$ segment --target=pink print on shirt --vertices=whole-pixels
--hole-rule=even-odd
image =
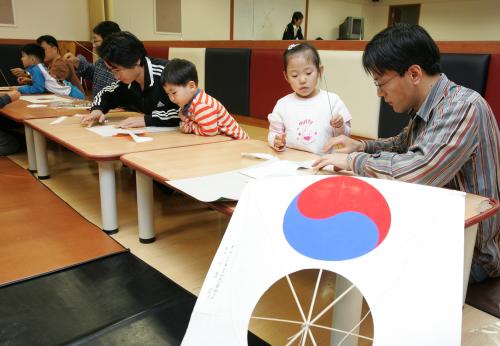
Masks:
[[[315,125],[314,127],[314,121],[311,119],[307,119],[300,121],[297,128],[297,141],[301,142],[306,145],[312,143],[317,139],[318,133],[316,127]]]

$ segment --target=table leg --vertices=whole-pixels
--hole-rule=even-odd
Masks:
[[[28,170],[33,173],[37,172],[36,161],[35,152],[35,148],[32,128],[28,126],[25,124],[24,126],[27,151],[29,165],[28,163]]]
[[[476,239],[478,227],[478,223],[465,229],[464,240],[464,267],[463,290],[463,298],[462,305],[464,305],[467,291],[468,284],[471,268],[472,260]]]
[[[348,332],[357,324],[359,323],[361,317],[363,297],[360,291],[355,287],[335,304],[333,315],[333,328]],[[352,283],[340,275],[336,275],[336,283],[335,294],[337,297],[350,287]],[[345,337],[346,333],[336,332],[332,332],[331,335],[330,345],[338,345],[341,340]],[[345,346],[354,346],[358,345],[358,338],[353,336],[349,336],[341,343]],[[353,330],[352,333],[359,334],[359,326]]]
[[[46,145],[46,138],[39,132],[33,129],[33,133],[35,148],[36,164],[38,179],[42,180],[50,178],[48,167],[48,159]]]
[[[147,244],[155,241],[154,218],[154,209],[153,186],[153,182],[151,178],[137,171],[136,172],[137,205],[138,211],[139,242]]]
[[[110,234],[114,234],[118,232],[117,214],[116,195],[115,173],[114,168],[114,161],[100,161],[98,164],[99,177],[100,197],[101,206],[102,228],[105,233]]]

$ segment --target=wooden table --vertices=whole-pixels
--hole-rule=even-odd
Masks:
[[[243,168],[258,164],[258,160],[240,156],[242,152],[257,152],[274,154],[281,159],[300,161],[315,159],[316,155],[306,152],[290,149],[280,153],[276,152],[263,141],[253,140],[240,140],[228,142],[211,144],[211,146],[175,148],[123,155],[120,160],[130,167],[136,170],[139,231],[139,240],[144,243],[149,243],[155,240],[153,208],[152,179],[164,184],[169,185],[164,181],[195,177],[220,173]],[[229,215],[233,212],[235,202],[227,203],[206,203],[211,207]],[[163,158],[169,157],[168,162]]]
[[[43,139],[35,142],[36,157],[46,165],[47,161],[47,154],[44,141],[46,137],[54,141],[87,159],[97,161],[99,173],[102,222],[103,231],[111,234],[118,232],[116,200],[115,175],[113,161],[119,160],[122,155],[132,153],[159,149],[198,145],[219,142],[230,141],[230,138],[223,136],[205,137],[183,134],[176,130],[168,132],[149,133],[147,137],[152,137],[153,141],[142,143],[136,143],[130,138],[103,137],[90,131],[80,125],[80,118],[73,117],[65,119],[62,123],[55,125],[50,125],[51,119],[44,119],[26,120],[25,124],[40,134]],[[109,124],[113,125],[126,118],[130,114],[116,113],[109,117]],[[165,156],[160,160],[165,161]]]
[[[80,113],[88,113],[88,110],[75,108],[56,108],[48,106],[41,108],[31,108],[27,106],[34,104],[24,100],[18,100],[9,104],[0,110],[0,114],[18,123],[22,123],[26,120],[44,118],[53,118],[65,115],[72,115]],[[28,167],[31,172],[37,172],[37,168],[35,148],[34,142],[39,135],[33,132],[29,126],[24,125],[26,144],[29,164]],[[81,102],[83,101],[69,97],[63,97],[71,101],[77,101]],[[43,178],[44,174],[38,175]]]

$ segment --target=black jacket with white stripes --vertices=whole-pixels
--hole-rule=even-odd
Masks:
[[[144,113],[146,126],[153,126],[174,127],[179,125],[178,106],[170,101],[161,84],[161,75],[167,61],[161,59],[145,57],[143,60],[144,72],[144,90],[141,90],[140,85],[135,81],[130,84],[126,84],[119,81],[113,83],[104,88],[94,97],[91,110],[99,109],[105,114],[110,110],[116,108],[122,108],[133,111]]]

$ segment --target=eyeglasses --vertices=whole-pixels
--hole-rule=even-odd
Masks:
[[[387,80],[383,82],[380,82],[376,80],[373,81],[375,86],[379,89],[381,89],[392,80],[398,76],[398,74],[395,75]]]

